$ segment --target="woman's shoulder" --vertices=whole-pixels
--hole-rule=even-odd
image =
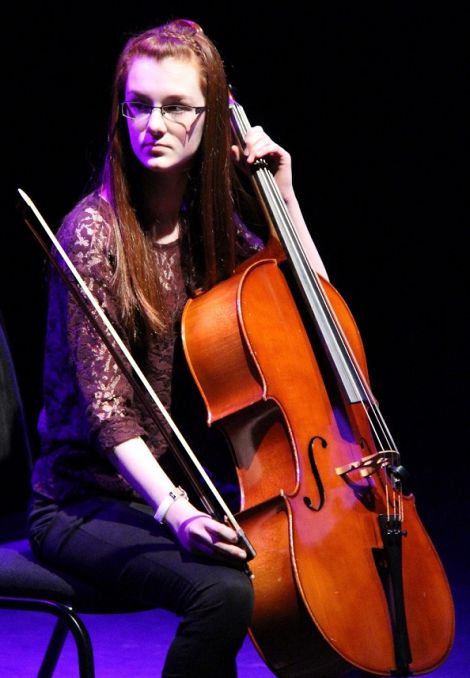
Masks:
[[[100,196],[98,192],[93,192],[82,198],[64,218],[57,234],[61,243],[66,249],[78,247],[83,248],[99,246],[109,248],[112,237],[113,231],[112,225],[113,219],[113,212],[110,204]]]

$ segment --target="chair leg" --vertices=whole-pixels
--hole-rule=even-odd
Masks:
[[[68,633],[68,627],[62,619],[58,619],[56,623],[45,654],[39,671],[36,678],[50,678],[52,677],[61,653]]]
[[[42,612],[52,614],[59,619],[53,632],[47,651],[40,669],[39,678],[46,678],[52,674],[63,646],[67,631],[71,632],[75,641],[78,655],[79,671],[80,678],[95,678],[93,652],[90,637],[85,626],[75,611],[70,607],[58,602],[25,598],[0,597],[0,608]]]

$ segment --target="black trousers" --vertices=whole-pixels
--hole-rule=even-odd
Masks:
[[[154,520],[151,509],[144,504],[128,502],[105,497],[91,498],[62,506],[35,496],[32,501],[30,516],[30,539],[35,555],[44,562],[107,589],[111,593],[146,606],[164,608],[182,617],[174,639],[168,651],[162,675],[166,678],[184,677],[229,678],[236,676],[236,656],[244,640],[251,618],[253,603],[253,589],[249,577],[241,570],[191,555],[180,548],[168,528],[158,525]]]

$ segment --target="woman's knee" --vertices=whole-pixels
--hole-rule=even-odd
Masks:
[[[226,623],[231,625],[238,624],[242,627],[248,627],[251,620],[254,603],[254,595],[252,583],[246,574],[235,570],[228,570],[222,577],[204,590],[198,601],[197,606],[206,613],[210,610],[213,610],[222,626]]]

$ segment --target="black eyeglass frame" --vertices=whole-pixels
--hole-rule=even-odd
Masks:
[[[128,119],[135,120],[140,116],[138,115],[132,116],[128,114],[128,109],[129,105],[136,105],[147,108],[146,112],[142,111],[142,115],[150,117],[155,109],[159,109],[163,118],[170,119],[172,117],[167,117],[168,115],[167,109],[172,108],[180,108],[182,113],[193,111],[196,116],[207,110],[207,106],[192,106],[185,104],[169,104],[158,106],[156,106],[142,102],[131,102],[125,101],[120,103],[120,108],[122,116]]]

